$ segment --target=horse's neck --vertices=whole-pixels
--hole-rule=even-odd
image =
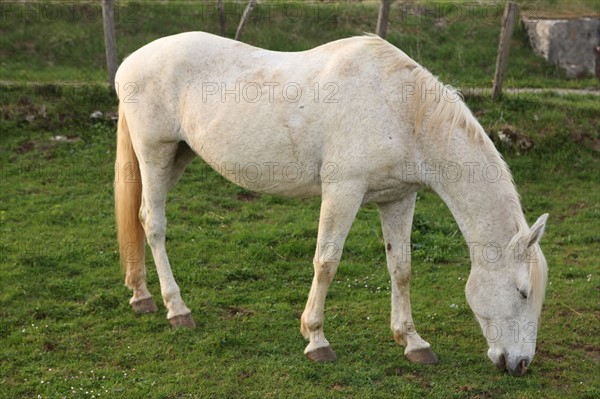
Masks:
[[[455,131],[448,136],[444,135],[437,138],[437,150],[431,150],[432,146],[428,146],[425,164],[429,171],[433,170],[437,172],[429,174],[427,183],[442,198],[453,214],[467,242],[482,245],[496,244],[505,249],[510,240],[524,223],[524,217],[521,209],[520,202],[509,172],[500,156],[491,143],[477,143],[467,138],[465,132]],[[500,179],[496,174],[501,172]],[[460,170],[461,177],[457,178]]]

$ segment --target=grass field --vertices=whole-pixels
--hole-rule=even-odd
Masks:
[[[0,29],[0,57],[2,61],[2,80],[51,82],[64,81],[102,82],[106,80],[101,8],[98,2],[18,2],[2,1],[3,20]],[[503,6],[502,2],[472,3],[424,1],[394,4],[391,13],[387,39],[440,77],[445,83],[463,87],[491,87],[494,72]],[[272,50],[289,51],[304,50],[336,39],[375,31],[379,1],[355,1],[296,2],[276,0],[263,2],[257,6],[244,33],[243,41]],[[123,57],[156,38],[185,31],[201,30],[214,33],[220,32],[215,1],[149,1],[116,3],[116,26],[119,55]],[[580,88],[598,87],[597,81],[590,76],[575,80],[564,79],[564,73],[533,54],[529,47],[526,33],[520,24],[516,24],[511,45],[509,62],[504,83],[505,87],[557,87]],[[553,15],[600,15],[600,4],[587,0],[566,1],[521,1],[521,13],[530,17]],[[233,37],[245,4],[239,1],[225,1],[227,36]]]
[[[340,359],[334,364],[311,364],[302,355],[305,343],[299,332],[299,320],[310,286],[319,207],[318,199],[294,200],[252,193],[230,184],[197,159],[169,195],[167,244],[176,277],[199,326],[194,331],[169,328],[162,305],[158,314],[135,316],[130,309],[118,265],[112,201],[116,100],[102,82],[104,74],[102,56],[86,39],[100,28],[96,24],[52,24],[44,31],[41,23],[24,24],[9,19],[2,22],[0,45],[2,80],[20,81],[25,85],[2,85],[0,141],[0,398],[390,398],[394,397],[475,398],[596,398],[600,396],[600,279],[600,107],[596,97],[521,94],[493,102],[478,96],[466,101],[495,141],[500,130],[518,144],[497,143],[511,168],[529,223],[546,211],[551,215],[542,244],[549,266],[549,283],[538,335],[538,349],[530,370],[522,379],[498,372],[485,355],[487,344],[464,298],[464,286],[469,273],[469,252],[447,208],[431,190],[419,193],[412,237],[413,272],[412,299],[416,327],[441,358],[438,367],[409,364],[389,331],[389,282],[378,214],[374,205],[362,208],[348,237],[342,263],[328,295],[325,331]],[[492,76],[498,26],[491,23],[469,34],[459,28],[412,26],[419,33],[405,37],[393,28],[390,37],[398,46],[416,40],[410,54],[454,85]],[[248,41],[273,48],[298,49],[359,32],[372,22],[372,5],[340,5],[335,25],[275,20],[264,29],[251,25],[247,32]],[[155,37],[191,28],[190,3],[169,4],[147,2],[122,5],[137,8],[144,23],[120,24],[122,54]],[[567,81],[561,73],[529,54],[517,31],[511,77],[514,86],[588,87],[594,80]],[[156,299],[160,298],[156,273],[149,257],[149,284]],[[85,85],[28,85],[32,81],[77,81]],[[491,54],[490,71],[470,61],[487,59],[486,50]],[[208,30],[216,31],[215,17],[207,19]],[[463,62],[450,50],[463,47]],[[96,109],[104,113],[100,119],[89,118]],[[45,48],[43,39],[61,44]],[[449,50],[447,59],[435,54]]]

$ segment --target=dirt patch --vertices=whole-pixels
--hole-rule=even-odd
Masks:
[[[225,309],[225,314],[224,318],[227,319],[246,319],[251,317],[254,316],[254,312],[248,309],[246,309],[239,307],[229,307]]]
[[[600,152],[600,138],[595,137],[594,138],[590,132],[586,132],[574,131],[572,134],[573,141],[578,144],[582,144],[588,146],[596,152]]]
[[[482,390],[472,386],[473,385],[464,385],[459,388],[459,392],[465,392],[469,398],[496,398],[502,396],[505,392],[499,389],[487,390]]]
[[[255,371],[251,370],[247,370],[240,372],[238,375],[239,380],[242,381],[243,381],[255,375]]]
[[[486,391],[472,392],[473,396],[471,397],[475,399],[492,398],[496,398],[500,396],[503,392],[501,393],[497,390],[493,390],[489,391]]]
[[[255,199],[260,198],[260,195],[252,192],[241,192],[237,194],[237,199],[241,201],[248,202],[254,201]]]
[[[575,342],[570,346],[574,349],[583,351],[587,357],[596,362],[600,361],[600,346],[591,344],[585,344],[581,342]]]
[[[592,360],[596,362],[600,362],[600,348],[591,345],[585,348],[586,352],[586,355]]]
[[[15,150],[16,153],[22,154],[30,152],[34,150],[36,146],[35,142],[29,140],[22,142]]]
[[[541,347],[537,349],[536,357],[537,356],[545,360],[553,361],[562,361],[566,359],[567,358],[563,355],[558,353],[553,353],[548,351]]]
[[[342,391],[346,388],[341,384],[339,383],[335,383],[332,387],[333,390],[338,391]]]
[[[55,343],[47,341],[47,342],[44,343],[44,350],[47,352],[52,352],[56,351],[57,347],[57,346]]]
[[[1,108],[3,119],[8,120],[25,121],[31,123],[40,119],[48,119],[48,113],[46,107],[46,105],[33,103],[32,99],[26,96],[22,96],[13,104],[3,104]]]
[[[425,377],[422,373],[418,371],[414,371],[406,370],[401,367],[397,367],[395,368],[391,368],[386,371],[386,375],[391,376],[401,376],[406,379],[425,389],[428,389],[432,387],[431,381]]]
[[[535,144],[531,138],[519,133],[515,127],[508,125],[503,126],[495,132],[492,132],[492,139],[496,144],[501,143],[509,147],[522,152],[526,152],[534,148]]]
[[[83,140],[77,135],[68,135],[66,136],[52,136],[49,141],[41,140],[36,141],[30,140],[25,140],[18,145],[13,151],[17,154],[24,154],[36,151],[41,154],[45,155],[46,159],[50,160],[54,158],[54,151],[56,148],[64,143],[75,143]]]

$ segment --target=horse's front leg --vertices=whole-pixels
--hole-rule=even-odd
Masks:
[[[304,352],[309,359],[316,362],[331,361],[335,360],[336,356],[324,335],[324,305],[328,288],[335,275],[341,256],[343,247],[346,237],[362,201],[363,192],[359,185],[353,184],[336,183],[333,187],[324,188],[321,206],[319,226],[316,251],[313,262],[314,266],[314,275],[307,303],[301,319],[301,331],[304,337],[310,341]]]
[[[391,327],[396,341],[400,344],[405,346],[405,356],[412,362],[424,364],[436,364],[438,360],[436,354],[430,349],[430,344],[421,338],[414,327],[412,316],[409,291],[409,286],[411,266],[410,243],[410,237],[416,197],[416,193],[396,202],[379,204],[383,234],[385,242],[387,264],[391,279],[392,292],[391,297],[392,304],[391,309]]]

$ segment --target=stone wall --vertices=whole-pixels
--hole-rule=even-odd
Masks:
[[[598,49],[600,45],[600,18],[583,17],[576,19],[524,19],[523,23],[528,34],[530,43],[535,53],[564,69],[569,77],[576,77],[588,74],[595,75],[599,56]]]

